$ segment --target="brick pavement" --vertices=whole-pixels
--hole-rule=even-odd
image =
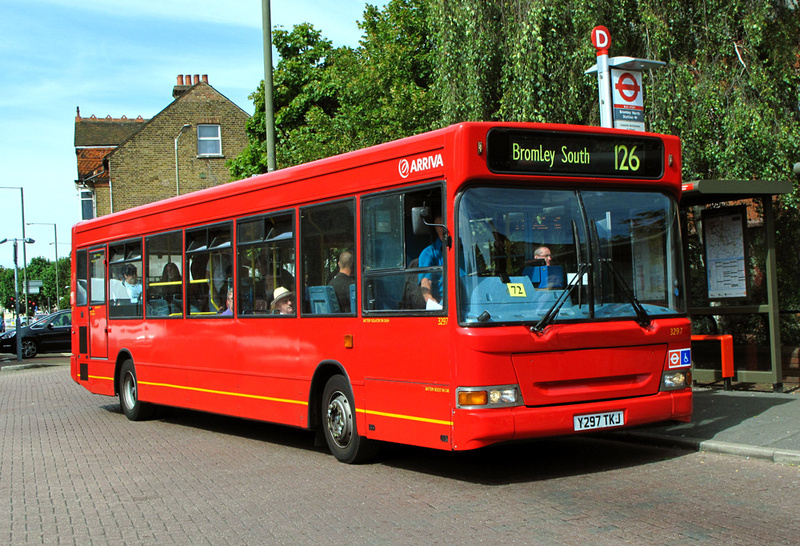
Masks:
[[[795,508],[800,502],[800,468],[591,438],[556,439],[459,454],[390,446],[377,464],[345,466],[313,443],[313,435],[306,431],[179,410],[159,420],[133,424],[120,415],[116,399],[93,395],[70,381],[65,365],[0,370],[0,543],[161,544],[308,544],[331,540],[360,544],[498,542],[537,544],[753,544],[794,544],[800,528]]]

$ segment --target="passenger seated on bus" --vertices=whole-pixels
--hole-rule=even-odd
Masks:
[[[552,261],[553,263],[551,252],[549,248],[545,246],[539,246],[534,252],[534,259],[540,259],[545,261],[544,265],[548,266],[552,265]]]
[[[232,288],[229,288],[227,293],[226,300],[226,307],[218,313],[221,316],[233,316],[234,296]]]
[[[264,305],[258,304],[254,306],[257,309],[262,307],[265,311],[272,308],[273,295],[276,288],[289,286],[293,287],[295,284],[295,279],[293,275],[281,265],[271,264],[267,261],[257,257],[255,264],[263,282],[256,293],[256,301],[264,299]]]
[[[399,309],[425,309],[426,303],[423,297],[420,285],[418,281],[418,274],[406,274],[406,279],[404,285],[402,297],[399,304]],[[409,264],[409,269],[414,269],[418,267],[419,259],[414,259]]]
[[[181,281],[181,274],[179,269],[177,265],[173,262],[169,262],[163,267],[161,282],[172,282]]]
[[[419,274],[419,284],[428,309],[441,309],[441,304],[443,296],[443,279],[441,273],[435,273],[429,272]],[[443,255],[442,251],[444,232],[443,234],[442,219],[441,214],[436,214],[434,221],[434,229],[437,237],[435,241],[421,252],[418,264],[420,268],[428,267],[443,266]]]
[[[352,273],[353,269],[354,257],[352,253],[348,251],[343,251],[340,255],[337,263],[339,271],[327,284],[334,288],[339,307],[339,311],[343,313],[351,313],[350,296],[350,286],[356,283],[355,278]]]
[[[164,267],[162,271],[161,282],[166,284],[162,285],[159,291],[163,299],[168,302],[170,313],[181,313],[182,301],[182,288],[180,284],[182,279],[181,273],[178,265],[174,262],[168,262]]]
[[[295,315],[294,304],[294,293],[283,287],[279,287],[274,290],[273,296],[272,307],[277,314],[284,315]]]
[[[549,248],[545,246],[540,246],[534,252],[534,259],[527,262],[528,266],[523,270],[523,275],[531,279],[535,288],[542,289],[557,289],[565,287],[565,279],[563,267],[559,265],[554,265],[551,253]]]
[[[131,264],[127,264],[123,270],[124,279],[122,283],[123,287],[127,290],[131,303],[138,303],[140,297],[142,292],[142,285],[138,278],[138,274],[135,265]]]

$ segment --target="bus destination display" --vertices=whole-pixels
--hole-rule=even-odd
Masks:
[[[597,176],[622,178],[659,179],[663,173],[664,152],[662,143],[658,138],[599,134],[590,135],[573,133],[497,128],[489,131],[487,139],[487,164],[492,172],[506,174],[552,175],[565,176]]]

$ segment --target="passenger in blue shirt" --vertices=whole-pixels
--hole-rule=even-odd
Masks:
[[[419,281],[422,293],[425,300],[427,309],[441,309],[443,296],[443,278],[441,273],[428,272],[419,275]],[[418,264],[419,268],[443,266],[443,234],[442,219],[441,215],[437,215],[434,220],[434,228],[436,232],[437,238],[434,242],[423,250],[419,257]]]

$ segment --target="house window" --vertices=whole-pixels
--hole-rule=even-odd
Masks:
[[[92,219],[95,217],[94,204],[94,192],[87,190],[80,191],[81,205],[82,220]]]
[[[198,156],[222,156],[221,145],[221,134],[219,125],[198,125]]]

